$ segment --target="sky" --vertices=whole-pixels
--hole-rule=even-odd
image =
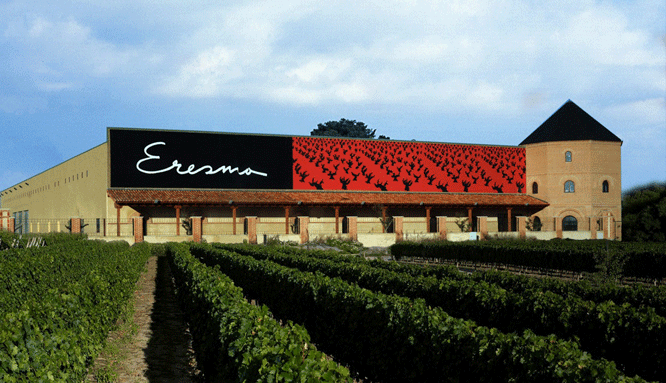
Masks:
[[[569,99],[622,139],[622,187],[625,191],[651,182],[666,182],[666,2],[662,0],[564,0],[560,1],[464,0],[422,1],[406,0],[358,1],[156,1],[152,0],[78,1],[0,1],[0,191],[105,142],[107,126],[296,135],[308,135],[320,123],[345,119],[360,121],[391,139],[460,143],[517,145]]]

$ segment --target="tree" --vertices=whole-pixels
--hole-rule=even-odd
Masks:
[[[368,128],[367,125],[362,122],[358,122],[354,120],[348,120],[343,118],[338,121],[329,121],[323,124],[318,124],[317,128],[310,132],[311,136],[326,136],[341,137],[364,138],[369,138],[374,139],[376,130]],[[379,139],[389,139],[388,137],[380,136]]]
[[[624,194],[622,202],[622,218],[623,240],[628,241],[651,241],[662,242],[666,241],[666,184],[652,184],[638,187]]]

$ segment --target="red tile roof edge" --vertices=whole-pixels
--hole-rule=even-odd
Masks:
[[[311,205],[359,205],[363,203],[370,204],[401,205],[493,206],[528,206],[536,208],[543,208],[549,205],[546,201],[524,194],[475,193],[383,192],[343,191],[320,191],[232,190],[146,189],[108,189],[107,194],[119,205],[204,205],[217,206],[230,204],[239,205],[262,205],[266,206],[306,204]]]

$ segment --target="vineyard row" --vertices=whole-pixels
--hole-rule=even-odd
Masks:
[[[365,289],[337,278],[332,278],[317,272],[305,272],[279,265],[269,260],[259,260],[233,252],[215,249],[208,245],[191,245],[192,252],[210,267],[218,268],[244,290],[246,296],[266,304],[278,318],[291,320],[304,326],[322,350],[372,381],[395,382],[486,381],[644,381],[639,378],[628,378],[619,371],[614,363],[603,359],[593,359],[590,354],[579,349],[578,343],[559,339],[555,335],[539,336],[529,329],[518,333],[506,333],[494,328],[478,325],[472,321],[453,317],[438,307],[431,307],[422,299],[414,299]]]

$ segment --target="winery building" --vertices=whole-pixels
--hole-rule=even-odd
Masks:
[[[93,237],[158,242],[183,240],[262,243],[270,238],[302,242],[329,235],[359,240],[367,246],[384,246],[400,240],[438,238],[453,240],[484,239],[489,237],[598,239],[621,239],[621,140],[570,100],[517,146],[482,145],[405,141],[113,128],[107,128],[107,142],[0,192],[0,229],[24,233],[60,231],[84,232]]]

